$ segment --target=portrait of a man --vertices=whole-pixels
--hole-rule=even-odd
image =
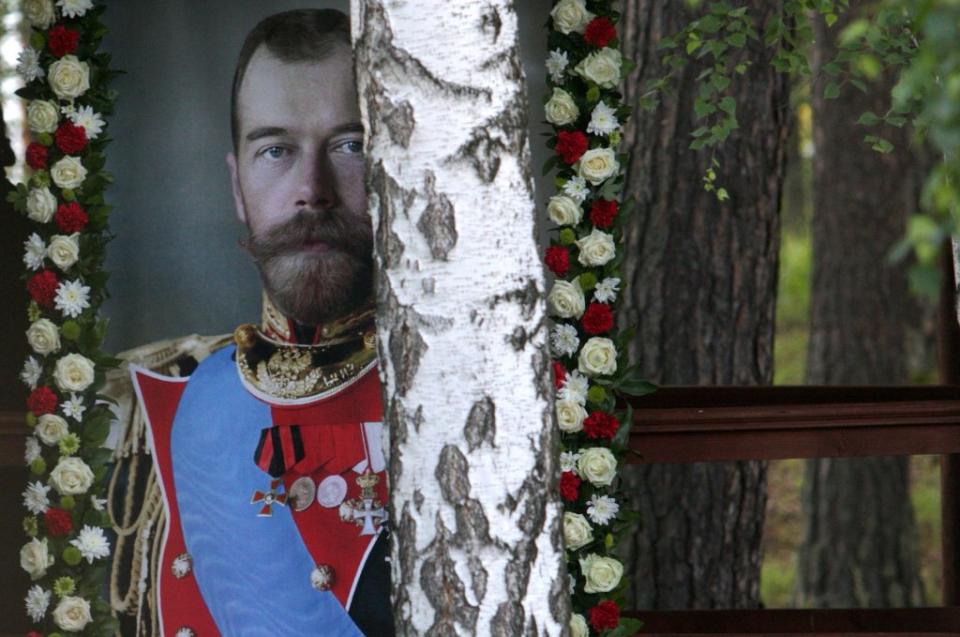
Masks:
[[[268,16],[250,31],[238,56],[231,98],[233,151],[226,157],[237,216],[249,233],[240,243],[258,267],[264,291],[263,323],[238,326],[231,342],[215,344],[199,365],[180,364],[181,376],[171,377],[132,363],[131,370],[139,406],[145,420],[168,519],[154,584],[159,620],[167,635],[390,635],[393,631],[389,599],[385,461],[382,446],[382,411],[376,365],[372,296],[372,232],[363,184],[363,135],[354,80],[348,18],[336,10],[295,10]]]

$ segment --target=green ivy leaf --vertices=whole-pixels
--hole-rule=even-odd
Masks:
[[[824,99],[835,99],[839,96],[840,92],[840,86],[835,82],[831,82],[825,87],[824,92]]]

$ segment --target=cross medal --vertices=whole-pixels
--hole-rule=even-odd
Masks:
[[[371,472],[369,468],[355,480],[361,488],[361,497],[343,503],[340,509],[341,521],[350,522],[362,527],[360,536],[374,535],[378,532],[376,527],[383,523],[387,517],[387,512],[380,501],[375,498],[374,487],[379,481],[379,476]]]
[[[270,483],[269,491],[265,492],[259,490],[255,491],[251,499],[251,504],[263,504],[258,514],[258,517],[272,517],[272,505],[275,504],[282,506],[286,506],[287,494],[283,493],[279,493],[278,488],[282,484],[282,480],[278,479],[274,479]]]

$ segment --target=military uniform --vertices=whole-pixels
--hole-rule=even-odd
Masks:
[[[294,327],[268,307],[263,327],[243,326],[235,332],[235,343],[209,356],[186,378],[167,377],[133,366],[133,382],[150,431],[150,443],[167,513],[157,584],[160,622],[165,636],[392,635],[386,526],[387,479],[382,444],[382,410],[374,344],[373,315],[369,310],[315,330],[310,344],[293,344]]]

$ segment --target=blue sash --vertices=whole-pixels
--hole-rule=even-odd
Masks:
[[[249,503],[255,490],[267,491],[271,478],[254,464],[253,455],[262,429],[273,424],[269,406],[250,395],[241,384],[232,356],[235,347],[227,347],[210,356],[192,374],[175,415],[171,443],[175,489],[186,546],[191,556],[199,589],[222,635],[231,637],[296,636],[320,635],[340,637],[364,637],[332,593],[315,590],[309,581],[314,565],[287,507],[273,505],[273,517],[257,517],[260,506]]]

